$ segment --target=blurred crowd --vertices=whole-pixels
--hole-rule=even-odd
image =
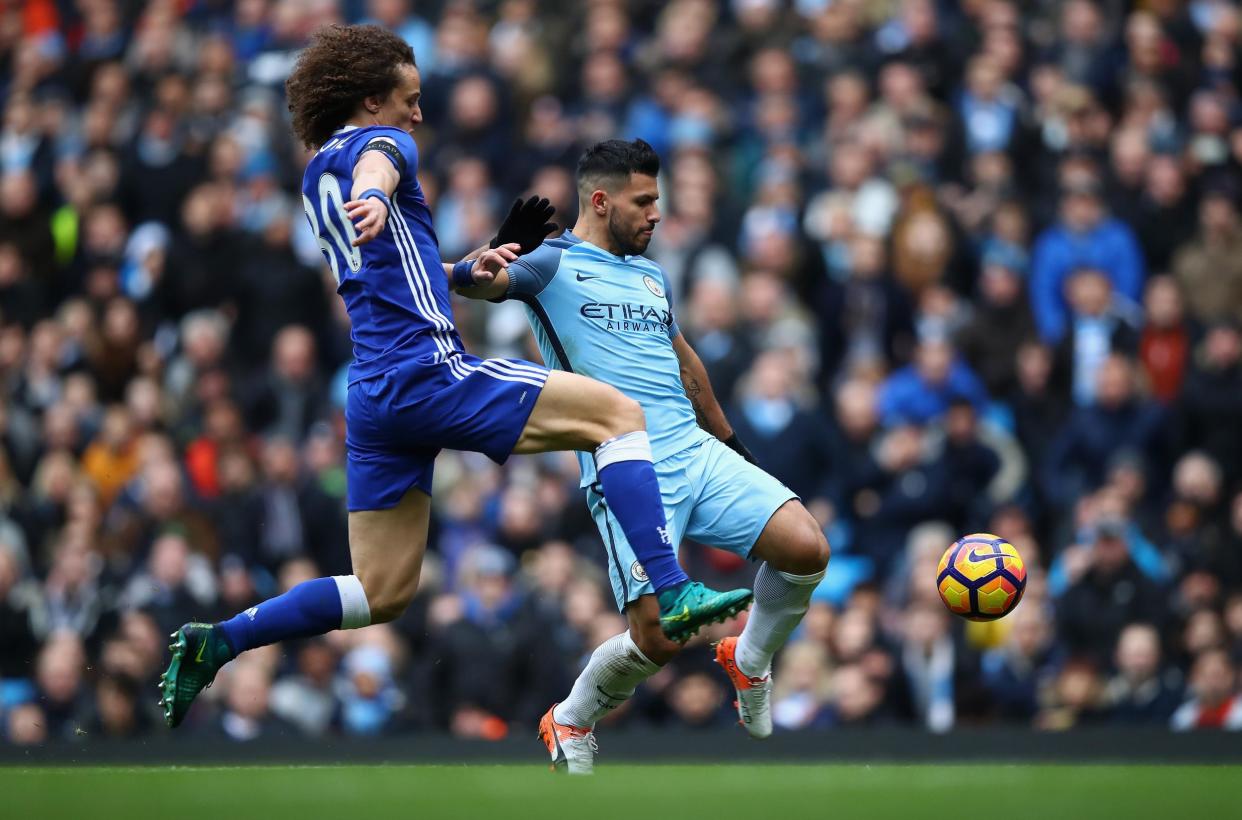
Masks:
[[[574,220],[573,160],[599,138],[643,136],[662,154],[663,218],[648,254],[669,272],[676,310],[743,442],[817,515],[835,548],[831,567],[798,634],[776,660],[775,720],[779,728],[906,724],[936,731],[980,723],[1059,729],[1090,724],[1242,728],[1242,99],[1242,11],[1226,0],[601,0],[567,5],[538,0],[24,0],[0,11],[0,738],[14,745],[162,733],[154,682],[165,661],[165,636],[184,621],[223,618],[315,575],[349,573],[342,464],[344,373],[350,354],[347,320],[295,195],[308,154],[289,131],[282,84],[307,35],[324,22],[378,21],[412,43],[424,82],[420,175],[446,260],[487,241],[516,194],[550,196],[565,226]],[[478,455],[446,453],[439,458],[428,565],[417,601],[396,623],[253,652],[226,668],[181,732],[231,738],[438,731],[488,739],[527,729],[568,686],[594,645],[624,628],[607,590],[603,548],[587,513],[571,455],[514,458],[502,469]],[[1025,599],[1008,619],[971,625],[950,616],[935,595],[935,562],[957,535],[983,529],[1009,538],[1031,567]],[[698,640],[608,720],[616,726],[721,727],[737,719],[705,640],[739,630],[735,621]],[[473,352],[536,357],[521,306],[457,303],[457,319]],[[689,543],[681,554],[695,577],[724,585],[748,582],[754,565]]]

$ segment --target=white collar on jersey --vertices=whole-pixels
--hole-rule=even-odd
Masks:
[[[346,125],[341,128],[333,132],[333,136],[353,130],[357,130],[360,126],[352,125]]]

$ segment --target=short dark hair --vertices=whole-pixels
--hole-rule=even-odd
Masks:
[[[308,47],[300,55],[286,83],[286,91],[294,132],[309,147],[321,146],[348,120],[367,97],[374,96],[385,98],[397,87],[399,80],[398,68],[402,65],[416,65],[412,48],[393,32],[375,25],[329,25],[316,30]]]
[[[642,139],[636,139],[631,142],[616,139],[599,142],[586,149],[578,161],[577,172],[577,182],[580,192],[602,188],[609,189],[628,182],[630,176],[635,173],[654,177],[660,172],[660,158],[651,145]]]

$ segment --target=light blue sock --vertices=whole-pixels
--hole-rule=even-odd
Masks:
[[[370,624],[370,612],[365,593],[357,577],[351,575],[319,578],[299,584],[280,596],[268,600],[218,624],[235,657],[243,651],[277,642],[322,634],[338,629],[358,628]]]
[[[653,465],[649,441],[645,431],[635,431],[609,440],[598,447],[595,452],[598,476],[606,503],[612,511],[639,561],[657,592],[690,581],[678,563],[674,547],[670,539],[659,486]]]

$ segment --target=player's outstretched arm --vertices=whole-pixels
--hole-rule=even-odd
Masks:
[[[507,243],[494,248],[485,250],[475,258],[468,257],[451,266],[445,265],[450,289],[472,299],[494,299],[505,295],[509,286],[508,264],[518,258],[520,247],[517,243]]]
[[[739,441],[714,393],[708,376],[700,358],[682,334],[678,333],[671,341],[679,361],[681,377],[684,389],[693,406],[700,426],[736,451],[751,463],[755,463],[754,458],[743,444]]]
[[[400,180],[400,175],[390,160],[376,152],[367,152],[362,154],[354,167],[351,200],[344,205],[345,212],[353,223],[357,236],[351,244],[356,247],[363,245],[377,237],[384,229],[389,212],[390,199]]]

